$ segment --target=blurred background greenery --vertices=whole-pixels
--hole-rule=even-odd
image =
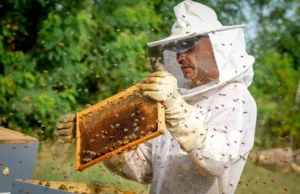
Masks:
[[[87,103],[94,104],[130,86],[148,75],[151,70],[147,58],[147,50],[146,43],[169,35],[171,26],[174,21],[173,8],[180,0],[24,0],[0,0],[0,125],[12,129],[37,137],[42,141],[54,138],[52,134],[57,120],[61,115],[82,110]],[[258,108],[258,116],[256,140],[255,144],[257,148],[283,147],[288,146],[296,149],[300,147],[300,121],[299,117],[300,89],[300,1],[286,0],[224,0],[212,1],[204,0],[200,2],[213,8],[218,14],[219,20],[225,25],[239,24],[244,23],[249,24],[245,30],[247,39],[248,52],[256,58],[254,83],[250,86],[251,92],[256,100]],[[42,179],[40,175],[35,177]]]

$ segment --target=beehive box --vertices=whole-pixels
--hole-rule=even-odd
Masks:
[[[95,184],[90,184],[70,182],[47,181],[37,180],[23,180],[17,179],[13,181],[12,185],[11,194],[41,194],[45,193],[50,194],[68,194],[72,193],[91,194],[134,194],[134,192],[130,191],[126,191],[117,189],[113,187],[103,185]]]
[[[153,100],[148,97],[142,95],[137,86],[132,86],[126,90],[115,95],[105,100],[78,113],[77,112],[76,153],[76,166],[77,170],[82,170],[96,163],[107,159],[124,151],[135,147],[141,143],[163,134],[165,127],[165,123],[164,106],[160,103]]]
[[[8,192],[10,191],[13,179],[17,178],[22,179],[32,179],[37,154],[38,144],[39,144],[38,139],[31,137],[15,131],[0,127],[0,187],[0,192]]]

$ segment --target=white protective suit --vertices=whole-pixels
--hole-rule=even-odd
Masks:
[[[256,105],[254,100],[247,88],[251,83],[253,75],[252,65],[255,59],[246,53],[243,30],[241,27],[223,27],[217,20],[216,25],[220,30],[207,31],[212,45],[219,72],[219,78],[207,84],[189,89],[189,81],[184,79],[178,64],[173,52],[165,51],[164,62],[167,70],[177,78],[180,93],[189,106],[181,126],[198,126],[197,135],[190,132],[186,137],[194,136],[190,141],[177,141],[170,132],[175,125],[169,124],[165,134],[138,146],[137,150],[124,153],[124,161],[115,158],[107,162],[108,166],[116,170],[127,178],[143,183],[151,183],[150,193],[157,194],[192,193],[233,194],[237,186],[249,152],[253,145],[255,132],[256,118]],[[174,8],[177,20],[174,25],[179,25],[175,31],[173,26],[172,36],[176,37],[182,31],[203,32],[193,28],[194,24],[198,27],[201,17],[194,10],[201,9],[209,14],[213,11],[209,8],[191,1],[184,1]],[[175,110],[181,107],[174,105]],[[159,41],[150,44],[159,44]],[[196,15],[195,19],[189,20]],[[185,22],[190,22],[187,26]],[[211,24],[212,20],[207,22]],[[184,18],[180,17],[184,14]]]

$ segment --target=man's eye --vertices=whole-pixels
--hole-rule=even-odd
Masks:
[[[193,47],[186,51],[186,53],[190,53],[194,51],[195,47],[194,45]]]

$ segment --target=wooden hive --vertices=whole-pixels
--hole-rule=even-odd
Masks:
[[[0,187],[0,192],[8,192],[10,191],[13,179],[31,179],[33,175],[36,158],[37,154],[38,144],[39,144],[38,139],[23,134],[6,128],[0,127]]]
[[[97,104],[77,113],[76,162],[76,170],[82,170],[96,163],[107,159],[124,151],[135,147],[139,144],[163,134],[165,127],[165,123],[164,106],[160,103],[142,95],[137,86],[132,86],[126,90],[115,95]]]
[[[96,194],[134,194],[134,192],[130,191],[120,190],[116,188],[110,186],[95,184],[91,184],[71,182],[48,181],[44,180],[45,181],[37,180],[25,180],[15,179],[12,185],[11,194],[18,194],[22,193],[35,194],[43,194],[41,193],[50,194],[68,194],[73,193]]]

